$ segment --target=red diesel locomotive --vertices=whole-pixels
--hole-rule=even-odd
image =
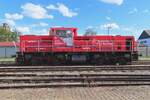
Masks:
[[[55,28],[51,28],[48,35],[47,36],[25,35],[20,36],[20,48],[19,52],[17,52],[16,62],[20,65],[36,65],[47,64],[51,65],[70,64],[117,64],[115,63],[123,64],[127,64],[138,58],[137,54],[136,43],[136,42],[133,36],[78,36],[77,33],[77,28],[70,28],[59,27]]]

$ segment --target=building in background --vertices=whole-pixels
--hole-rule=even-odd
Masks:
[[[0,58],[7,57],[11,57],[17,54],[15,53],[17,52],[19,47],[19,43],[17,42],[0,42]]]
[[[150,47],[150,30],[144,30],[141,34],[138,40],[139,44],[139,46]]]
[[[150,30],[144,30],[141,34],[138,40],[138,45],[139,43],[138,48],[139,55],[141,55],[143,57],[150,57]]]

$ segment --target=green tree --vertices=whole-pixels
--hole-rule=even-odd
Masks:
[[[85,33],[84,35],[87,36],[93,36],[97,34],[96,30],[95,32],[94,29],[90,28],[88,28]]]
[[[6,30],[1,27],[0,30],[0,42],[7,42],[18,41],[18,37],[19,37],[17,33],[18,32],[14,32]]]

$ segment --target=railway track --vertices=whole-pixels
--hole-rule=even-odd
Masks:
[[[150,60],[141,60],[137,61],[133,61],[132,64],[133,65],[144,65],[142,64],[146,65],[149,65],[150,64]]]
[[[94,87],[95,86],[108,86],[133,85],[150,85],[150,75],[132,75],[128,74],[124,75],[120,74],[85,74],[75,75],[71,75],[67,74],[69,75],[40,75],[34,76],[36,75],[20,76],[14,76],[12,75],[8,77],[1,76],[0,79],[0,89],[13,88],[27,88],[48,87],[63,87],[82,86]]]
[[[110,66],[6,66],[8,67],[4,66],[1,66],[0,68],[0,72],[47,72],[52,71],[50,72],[61,71],[80,71],[78,72],[85,71],[96,71],[94,72],[103,71],[130,71],[145,70],[150,70],[150,65],[128,65],[116,66],[112,65]]]
[[[132,61],[132,63],[130,64],[135,65],[141,65],[145,64],[149,65],[150,64],[150,60],[141,60],[137,61]],[[11,65],[17,66],[15,63],[15,61],[0,61],[0,66],[13,66]]]
[[[70,87],[75,86],[79,87],[82,86],[82,87],[86,86],[90,87],[101,86],[114,86],[133,85],[150,85],[150,65],[123,65],[117,66],[111,65],[113,66],[0,66],[0,89],[15,88],[31,88],[50,87]],[[144,73],[142,72],[146,71],[149,73]],[[137,74],[136,71],[140,71]],[[105,74],[101,72],[106,72]]]

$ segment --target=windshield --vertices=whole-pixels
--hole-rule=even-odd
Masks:
[[[56,30],[56,35],[63,38],[69,38],[70,37],[71,39],[72,35],[72,31],[70,30]]]

